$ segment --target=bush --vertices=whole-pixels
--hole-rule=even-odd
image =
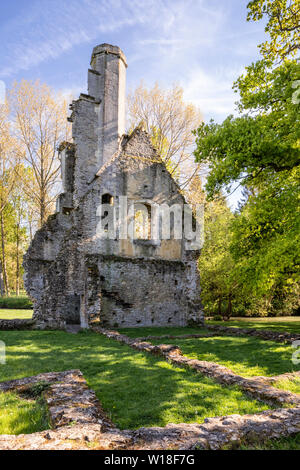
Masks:
[[[223,319],[221,315],[215,315],[213,318],[214,321],[222,321]]]
[[[0,308],[15,309],[32,309],[32,301],[26,296],[11,296],[9,297],[0,297]]]

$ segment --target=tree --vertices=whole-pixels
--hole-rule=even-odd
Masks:
[[[273,1],[258,0],[249,3],[249,18],[260,19],[265,13],[270,17],[266,28],[271,35],[271,43],[264,43],[261,47],[262,54],[269,55],[246,68],[246,73],[240,77],[233,86],[240,95],[238,110],[240,114],[237,118],[230,116],[221,124],[217,124],[212,121],[208,124],[202,124],[197,131],[197,140],[196,159],[199,163],[208,165],[209,171],[206,188],[210,199],[217,198],[223,190],[231,191],[232,186],[241,185],[247,189],[247,199],[241,207],[230,225],[230,241],[228,248],[233,260],[233,276],[240,281],[240,290],[246,298],[250,299],[252,307],[264,304],[264,314],[273,313],[280,307],[289,304],[289,313],[294,307],[294,299],[299,298],[299,234],[300,216],[298,207],[300,174],[299,166],[300,158],[299,94],[295,87],[299,85],[300,72],[298,63],[292,57],[299,44],[295,38],[300,29],[290,24],[299,13],[299,2]],[[279,24],[280,31],[275,30]],[[275,64],[276,59],[280,65]]]
[[[130,92],[128,95],[129,128],[132,129],[141,124],[151,136],[153,144],[164,161],[170,172],[180,184],[183,189],[187,188],[193,177],[199,170],[199,165],[195,165],[192,157],[191,157],[195,139],[192,131],[197,128],[202,120],[201,112],[194,105],[185,103],[183,99],[183,89],[175,84],[171,90],[162,90],[156,82],[153,88],[149,90],[141,83],[134,92]]]
[[[31,168],[34,178],[25,180],[24,189],[39,215],[39,222],[41,226],[52,211],[54,201],[59,191],[59,178],[60,162],[58,158],[58,147],[60,142],[68,140],[69,128],[67,121],[67,104],[65,100],[56,95],[46,84],[42,84],[38,81],[33,82],[23,80],[19,83],[15,82],[9,93],[9,98],[16,137],[19,149],[19,157],[24,166]]]
[[[1,247],[0,276],[0,287],[1,295],[10,293],[8,279],[6,257],[6,242],[4,221],[5,217],[4,213],[9,203],[10,197],[14,187],[16,179],[16,169],[18,165],[16,141],[12,137],[11,127],[9,117],[9,108],[7,103],[0,105],[0,225]]]
[[[26,196],[23,191],[23,182],[26,177],[28,172],[27,169],[20,166],[17,173],[22,177],[16,181],[16,184],[10,198],[14,216],[12,225],[13,227],[12,253],[14,262],[14,286],[17,297],[20,293],[22,268],[22,259],[27,243],[27,233],[26,224],[28,216],[28,202]]]
[[[299,0],[253,0],[248,5],[249,13],[248,11],[247,21],[258,21],[265,17],[267,20],[265,30],[270,36],[270,41],[265,42],[259,46],[260,51],[265,60],[282,60],[291,55],[295,55],[300,47],[300,4]]]
[[[234,275],[234,262],[229,249],[232,237],[231,224],[234,216],[226,204],[225,198],[220,197],[217,201],[206,203],[205,218],[205,243],[198,263],[201,281],[202,294],[201,294],[205,309],[208,314],[215,313],[222,315],[224,319],[229,319],[232,313],[233,305],[237,290],[238,283]]]
[[[267,73],[260,64],[249,67],[247,76],[239,79],[236,86],[241,92],[240,111],[248,113],[236,118],[230,116],[221,124],[217,124],[212,121],[208,124],[202,124],[197,131],[197,147],[195,154],[197,161],[203,164],[207,164],[210,170],[207,181],[208,194],[211,198],[226,186],[229,192],[233,183],[254,185],[256,181],[266,180],[271,181],[275,174],[285,171],[289,172],[300,164],[299,145],[299,117],[300,105],[294,103],[293,97],[294,93],[293,83],[299,72],[299,66],[294,62],[289,62]]]

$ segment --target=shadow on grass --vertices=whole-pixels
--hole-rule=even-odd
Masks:
[[[295,317],[295,321],[291,316],[291,320],[287,322],[269,319],[265,321],[259,320],[261,321],[255,321],[254,319],[250,321],[244,320],[232,320],[227,322],[209,321],[207,322],[208,326],[210,324],[225,326],[228,327],[232,326],[236,327],[252,329],[262,329],[278,331],[284,333],[284,332],[300,334],[300,324],[299,317]]]
[[[181,349],[183,354],[189,357],[218,363],[227,366],[235,372],[239,374],[247,376],[262,375],[270,376],[299,370],[300,367],[292,363],[292,355],[295,350],[291,346],[251,337],[242,337],[220,336],[208,338],[178,340],[180,339],[168,340],[163,340],[165,343],[178,345]],[[158,344],[163,341],[154,340],[152,344]]]
[[[171,422],[202,422],[205,417],[236,413],[253,413],[268,409],[266,405],[246,397],[244,393],[233,387],[222,387],[212,380],[186,370],[173,367],[164,360],[145,353],[139,353],[126,346],[91,332],[73,335],[62,332],[0,332],[0,339],[6,343],[7,351],[7,364],[0,366],[0,381],[33,375],[43,372],[81,369],[90,387],[94,389],[104,408],[120,428],[137,428],[141,426],[163,426]]]

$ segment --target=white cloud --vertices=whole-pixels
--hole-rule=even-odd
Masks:
[[[161,1],[147,0],[141,2],[134,0],[125,3],[118,0],[74,0],[63,3],[59,0],[44,1],[40,0],[28,13],[29,17],[15,19],[11,25],[12,30],[6,29],[7,36],[16,36],[16,40],[7,41],[7,49],[9,58],[8,62],[0,71],[1,77],[9,76],[21,70],[26,70],[47,60],[56,58],[77,45],[91,41],[101,33],[110,33],[116,31],[125,26],[131,26],[145,22],[152,22],[154,13],[153,5],[160,6]],[[32,25],[28,28],[30,14],[35,20]],[[18,23],[18,31],[13,30]],[[25,27],[22,33],[22,26]]]
[[[235,102],[237,101],[238,97],[232,89],[233,81],[239,76],[242,71],[240,67],[234,68],[228,68],[220,67],[208,72],[201,67],[197,67],[190,72],[182,83],[184,90],[184,94],[185,100],[192,102],[200,107],[206,121],[209,117],[213,117],[218,120],[225,118],[229,114],[234,113],[235,109]]]

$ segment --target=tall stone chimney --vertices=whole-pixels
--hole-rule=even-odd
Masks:
[[[125,100],[126,70],[127,66],[125,56],[119,47],[106,44],[100,44],[93,49],[91,61],[91,68],[88,72],[88,94],[81,94],[78,100],[72,103],[71,108],[73,112],[69,120],[73,123],[72,131],[75,148],[74,185],[73,201],[75,207],[89,188],[91,183],[101,168],[114,154],[118,150],[121,138],[125,131]]]
[[[99,153],[101,154],[100,163],[103,164],[118,150],[120,139],[125,132],[125,103],[126,71],[127,65],[125,56],[119,47],[106,44],[97,45],[93,50],[91,60],[91,68],[88,72],[88,94],[100,102],[99,131],[100,143]]]

